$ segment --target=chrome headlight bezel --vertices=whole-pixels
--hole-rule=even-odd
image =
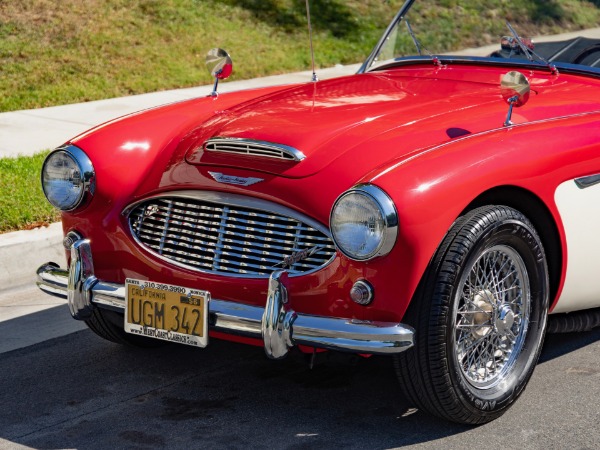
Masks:
[[[41,183],[44,194],[51,204],[62,211],[72,211],[83,206],[88,204],[95,192],[96,180],[95,171],[91,161],[84,151],[73,145],[60,147],[51,152],[44,161],[41,172]],[[75,197],[67,202],[59,202],[56,198],[55,193],[51,192],[52,187],[48,175],[46,168],[58,155],[70,159],[76,168],[77,176],[57,178],[55,180],[70,182],[73,186],[77,186],[78,192]]]
[[[357,261],[365,261],[386,255],[391,251],[396,241],[398,233],[399,223],[397,211],[392,200],[383,190],[376,186],[371,184],[360,184],[341,194],[335,201],[330,214],[330,229],[332,237],[337,248],[348,258]],[[336,222],[341,219],[336,216],[336,209],[346,201],[352,201],[351,197],[357,195],[362,196],[361,200],[366,200],[372,203],[379,212],[382,229],[381,236],[378,243],[372,250],[365,253],[360,253],[352,251],[344,245],[336,234]]]

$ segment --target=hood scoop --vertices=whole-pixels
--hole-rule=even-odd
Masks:
[[[216,137],[207,140],[203,146],[204,151],[212,153],[219,153],[231,155],[241,155],[260,158],[269,158],[293,162],[298,162],[303,160],[305,156],[301,151],[289,146],[257,140],[238,138]]]

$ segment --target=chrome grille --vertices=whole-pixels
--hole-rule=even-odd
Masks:
[[[237,138],[211,138],[204,145],[205,151],[244,155],[249,156],[272,158],[290,161],[300,161],[304,159],[305,155],[297,149],[280,144],[271,143],[262,141],[252,140]]]
[[[304,250],[309,250],[318,247],[318,251],[286,268],[293,275],[305,274],[317,270],[330,262],[335,254],[335,248],[331,239],[328,235],[296,218],[279,213],[256,209],[233,203],[225,204],[200,198],[174,197],[151,198],[134,206],[129,213],[128,218],[131,230],[138,242],[148,250],[176,264],[199,271],[246,277],[267,277],[275,270],[283,268],[284,259]]]

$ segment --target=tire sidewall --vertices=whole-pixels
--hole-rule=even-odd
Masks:
[[[449,304],[447,310],[446,325],[450,331],[447,335],[446,346],[446,353],[452,385],[456,387],[457,396],[468,409],[473,409],[479,414],[492,413],[506,408],[516,400],[530,378],[540,353],[546,326],[548,305],[548,284],[546,263],[542,245],[532,226],[523,217],[523,221],[514,218],[498,220],[478,229],[470,248],[460,263],[460,267],[455,280],[461,280],[465,270],[469,270],[484,251],[496,245],[505,245],[515,250],[523,260],[529,280],[530,296],[530,305],[529,320],[525,338],[518,357],[502,382],[490,388],[480,389],[469,383],[464,377],[454,355],[455,342],[455,304],[458,300],[457,293],[460,283],[454,283],[449,293]],[[465,226],[472,226],[468,220]]]

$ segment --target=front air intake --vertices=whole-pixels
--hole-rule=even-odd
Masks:
[[[153,198],[137,203],[126,210],[131,231],[138,243],[148,251],[175,264],[189,269],[216,274],[254,278],[268,277],[274,270],[286,268],[292,276],[310,273],[323,268],[332,260],[335,254],[335,248],[327,230],[316,222],[290,209],[270,202],[235,195],[189,191],[182,193]]]

